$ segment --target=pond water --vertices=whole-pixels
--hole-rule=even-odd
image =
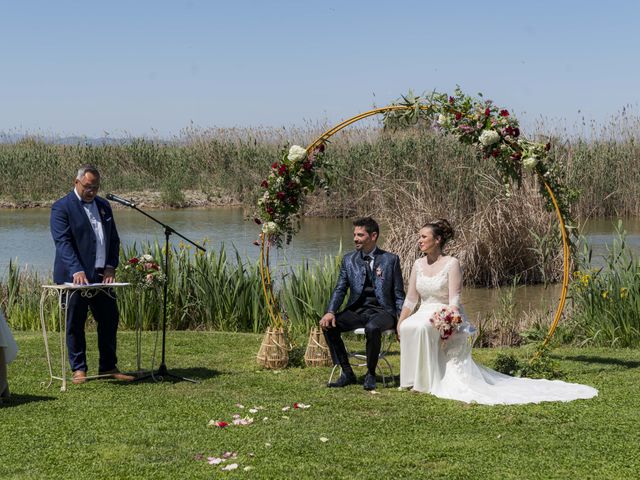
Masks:
[[[149,210],[148,213],[169,225],[181,234],[197,243],[206,243],[207,248],[217,250],[224,244],[229,251],[236,247],[242,258],[257,259],[260,249],[252,244],[259,232],[259,227],[245,218],[243,209],[235,207],[217,208],[168,210]],[[53,263],[54,249],[49,229],[49,209],[28,209],[22,210],[0,209],[0,276],[5,276],[10,260],[16,262],[28,271],[35,271],[44,276],[43,281],[49,278]],[[303,218],[301,229],[291,244],[280,251],[273,251],[273,266],[295,264],[304,260],[315,261],[339,251],[341,242],[345,252],[352,247],[352,223],[347,219]],[[122,242],[125,246],[143,242],[164,241],[164,231],[162,227],[133,209],[117,209],[115,215]],[[559,287],[528,286],[518,288],[516,292],[517,303],[520,309],[543,308],[552,308],[556,305],[559,294]],[[594,256],[602,255],[614,239],[615,220],[590,220],[581,230],[594,250]],[[495,309],[503,292],[495,289],[464,289],[464,303],[468,313],[472,318]],[[624,221],[624,226],[628,233],[627,244],[640,253],[640,220],[632,219]],[[175,245],[183,240],[174,235],[171,239]]]

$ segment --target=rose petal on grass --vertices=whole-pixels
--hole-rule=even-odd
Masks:
[[[247,466],[242,470],[247,471],[249,471],[253,469],[253,467],[251,466]]]
[[[208,426],[213,427],[224,428],[228,426],[229,425],[228,423],[224,421],[214,420],[210,420],[208,424]]]
[[[244,405],[240,404],[241,403],[236,403],[235,406],[240,409],[244,409],[245,408]]]
[[[265,417],[262,419],[263,421],[264,422],[268,421],[269,417]]]
[[[249,412],[253,414],[257,413],[258,411],[258,409],[256,408],[253,408],[249,409]]]
[[[236,463],[231,463],[233,464],[229,464],[222,468],[221,470],[225,471],[229,471],[237,469],[239,465]]]
[[[286,406],[281,409],[282,411],[286,411],[290,410],[290,407],[288,406]]]
[[[207,457],[208,464],[213,465],[217,465],[226,461],[225,459],[216,457]]]
[[[326,437],[320,437],[319,440],[324,443],[328,442],[330,440]]]
[[[272,445],[272,444],[267,442],[266,444],[265,442],[265,447],[271,447]]]
[[[283,414],[282,419],[289,420],[289,417],[288,416],[284,416]]]

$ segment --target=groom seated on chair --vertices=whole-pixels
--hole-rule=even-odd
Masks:
[[[319,322],[324,332],[334,365],[340,365],[342,373],[336,381],[328,384],[329,387],[342,387],[356,383],[356,378],[349,361],[349,357],[340,333],[364,327],[366,340],[367,373],[364,380],[364,390],[372,390],[376,388],[376,370],[382,342],[382,333],[387,330],[394,329],[405,298],[404,289],[399,257],[376,246],[379,233],[379,225],[370,216],[353,221],[355,251],[347,254],[343,257],[337,283],[330,300],[327,312]],[[349,298],[345,309],[337,313],[346,295],[349,289]]]

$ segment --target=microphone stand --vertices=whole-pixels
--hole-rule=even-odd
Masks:
[[[139,212],[160,225],[164,228],[165,240],[165,253],[164,257],[165,279],[163,291],[163,311],[162,334],[161,357],[161,362],[156,372],[151,371],[150,374],[136,378],[136,381],[152,378],[155,382],[158,376],[161,382],[164,377],[170,377],[176,379],[197,383],[196,380],[173,374],[168,371],[166,364],[166,335],[167,313],[167,301],[169,270],[169,239],[171,234],[175,234],[191,244],[200,250],[206,252],[205,248],[194,242],[151,215],[140,209],[132,202],[120,198],[114,195],[108,194],[107,198],[114,201],[131,208]]]

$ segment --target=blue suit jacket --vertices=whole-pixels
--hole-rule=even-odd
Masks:
[[[96,245],[95,234],[80,200],[73,191],[54,203],[51,210],[50,224],[51,232],[56,247],[53,276],[54,282],[58,284],[72,281],[74,272],[84,271],[89,281],[94,282],[98,281],[95,271]],[[106,251],[106,264],[117,268],[119,256],[119,247],[120,243],[110,204],[105,199],[96,196],[95,200],[101,220],[104,234]]]
[[[374,257],[373,276],[373,281],[377,300],[384,309],[396,317],[400,314],[405,296],[399,256],[378,248]],[[330,300],[327,310],[336,313],[343,302],[348,289],[349,297],[346,307],[347,310],[356,303],[362,294],[366,278],[366,264],[362,259],[362,255],[358,250],[345,255],[342,260],[338,280]]]

